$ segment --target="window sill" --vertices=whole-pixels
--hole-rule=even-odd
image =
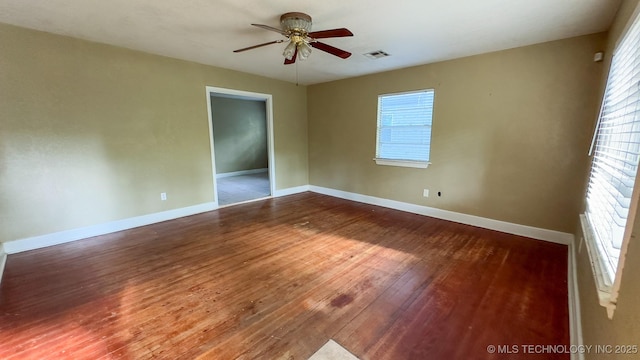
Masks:
[[[402,167],[421,168],[425,169],[432,163],[428,162],[417,161],[403,160],[387,159],[379,158],[373,158],[377,165],[381,165],[394,166]]]
[[[611,283],[606,277],[604,267],[598,251],[596,241],[588,219],[586,215],[582,214],[580,218],[581,225],[585,243],[593,272],[599,303],[599,304],[606,308],[609,319],[612,319],[616,306],[616,300],[613,295]]]

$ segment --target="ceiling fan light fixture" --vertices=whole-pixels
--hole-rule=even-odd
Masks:
[[[280,29],[267,25],[253,23],[250,25],[263,29],[278,33],[287,39],[281,40],[277,40],[251,46],[235,50],[233,51],[236,53],[254,49],[273,44],[287,42],[286,46],[282,53],[285,58],[284,65],[294,64],[298,58],[301,60],[307,59],[312,53],[312,48],[318,49],[329,54],[345,59],[351,56],[351,53],[322,42],[317,39],[321,39],[353,36],[352,32],[345,28],[338,28],[319,31],[311,31],[312,25],[312,18],[307,14],[299,12],[290,12],[283,14],[280,18]]]
[[[283,55],[286,59],[290,60],[292,59],[294,55],[296,50],[296,46],[295,42],[291,41],[285,48],[283,54]]]
[[[312,51],[311,47],[307,44],[308,43],[304,41],[298,44],[298,50],[299,56],[301,60],[305,60],[308,58]]]

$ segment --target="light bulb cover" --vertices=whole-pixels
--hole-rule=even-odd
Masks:
[[[286,46],[284,50],[283,55],[286,59],[291,60],[293,57],[295,53],[296,49],[296,44],[292,41]]]
[[[311,47],[304,41],[298,44],[298,55],[301,60],[304,60],[308,58],[312,51]]]

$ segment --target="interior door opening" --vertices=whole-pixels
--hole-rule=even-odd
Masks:
[[[215,200],[218,206],[225,206],[264,198],[272,196],[274,188],[271,115],[271,95],[241,92],[233,90],[207,87],[210,133]]]

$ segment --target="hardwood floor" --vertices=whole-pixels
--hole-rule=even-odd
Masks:
[[[525,238],[312,193],[296,195],[251,203],[103,236],[9,256],[0,291],[0,359],[72,358],[77,359],[115,358],[136,359],[306,359],[331,338],[362,359],[506,359],[514,356],[487,352],[487,345],[568,345],[567,246]],[[521,349],[517,359],[570,359],[568,354],[522,354]]]

